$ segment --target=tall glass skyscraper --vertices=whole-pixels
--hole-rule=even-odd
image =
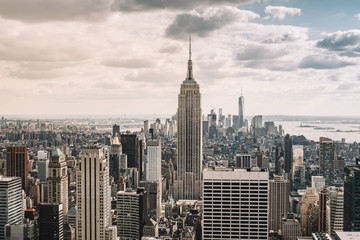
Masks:
[[[241,96],[239,98],[239,128],[243,127],[244,121],[244,98],[241,93]]]
[[[333,140],[328,138],[322,137],[320,137],[320,144],[319,157],[320,171],[320,175],[324,176],[325,178],[325,184],[329,186],[333,184],[334,180],[334,175],[335,155],[335,146]]]

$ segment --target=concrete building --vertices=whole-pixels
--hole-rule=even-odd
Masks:
[[[253,171],[243,169],[221,168],[208,168],[204,170],[203,197],[203,235],[202,239],[249,239],[253,238],[260,239],[268,239],[268,204],[269,176],[268,172],[262,171],[259,169]]]
[[[238,168],[251,168],[251,156],[249,155],[240,154],[236,154],[235,159],[235,167]]]
[[[202,177],[202,122],[201,97],[199,84],[194,80],[193,73],[191,55],[191,43],[190,41],[189,50],[189,55],[187,76],[181,85],[180,92],[178,96],[178,101],[177,118],[178,122],[177,127],[177,177],[174,184],[174,200],[184,199],[191,200],[191,199],[200,199],[201,195]]]
[[[110,226],[110,209],[111,211],[110,200],[109,168],[107,159],[104,156],[104,149],[95,145],[82,149],[81,160],[76,176],[76,203],[77,207],[76,214],[76,234],[78,240],[101,240],[105,239],[105,233],[106,227]]]
[[[316,194],[317,194],[321,191],[324,186],[326,186],[325,182],[325,178],[322,176],[313,176],[311,177],[312,183],[312,188],[314,188]]]
[[[326,212],[325,231],[331,236],[335,236],[335,231],[343,231],[344,209],[344,193],[342,188],[330,187],[327,188],[326,197]]]
[[[158,181],[160,184],[162,179],[161,174],[161,140],[159,139],[149,139],[147,142],[147,153],[146,158],[147,156],[146,169],[146,180],[149,181]]]
[[[6,159],[6,176],[11,177],[20,177],[22,180],[22,189],[26,192],[24,193],[28,193],[28,185],[27,181],[28,181],[27,177],[28,173],[28,158],[27,147],[23,146],[22,147],[14,146],[9,146],[8,148],[7,146]]]
[[[301,226],[298,220],[294,219],[283,219],[282,222],[282,228],[281,226],[282,232],[283,240],[296,240],[297,238],[298,237],[302,235],[301,232]]]
[[[9,224],[5,225],[5,240],[34,240],[36,239],[35,234],[35,228],[34,224],[27,224],[22,223],[18,224]]]
[[[335,234],[335,240],[356,240],[360,239],[360,232],[348,232],[336,231]]]
[[[147,193],[148,198],[149,210],[150,217],[155,217],[158,222],[161,216],[161,195],[162,197],[161,190],[161,182],[155,181],[140,181],[140,187],[145,189]]]
[[[327,187],[333,185],[334,181],[334,174],[335,168],[334,170],[335,162],[335,146],[333,140],[328,138],[322,137],[320,137],[319,159],[320,169],[320,175],[324,176]]]
[[[59,203],[40,203],[39,206],[39,216],[38,220],[39,230],[39,240],[44,240],[55,239],[62,240],[64,239],[63,230],[63,204]]]
[[[144,188],[139,188],[135,191],[128,189],[125,191],[119,191],[117,194],[117,228],[118,234],[117,234],[120,239],[141,239],[143,232],[143,227],[146,220],[148,211],[147,198],[147,194]]]
[[[311,215],[315,212],[311,211],[314,205],[318,200],[318,195],[316,194],[315,193],[314,189],[308,187],[306,190],[305,194],[302,196],[301,203],[300,211],[301,225],[302,234],[305,236],[309,236],[311,233],[311,231],[309,231],[310,227],[309,219],[311,219]]]
[[[0,239],[5,239],[5,225],[8,224],[13,225],[22,223],[24,216],[24,208],[22,186],[22,181],[20,177],[0,177],[0,235]]]
[[[48,169],[49,161],[47,153],[47,151],[38,151],[37,156],[38,154],[38,178],[39,178],[41,182],[47,181],[47,179],[49,175]]]
[[[269,215],[269,230],[272,230],[278,233],[281,228],[283,218],[287,218],[287,215],[289,207],[290,184],[290,180],[286,180],[281,176],[275,175],[273,180],[269,180],[269,210],[270,208]]]
[[[65,155],[59,150],[61,149],[56,149],[52,154],[49,164],[49,175],[47,183],[48,183],[48,197],[47,199],[49,203],[62,203],[62,211],[65,216],[68,211],[68,183],[67,168],[67,164],[65,159]]]

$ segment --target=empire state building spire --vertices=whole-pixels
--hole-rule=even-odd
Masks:
[[[192,64],[191,55],[191,35],[189,38],[189,58],[188,63],[187,76],[185,80],[185,82],[195,82],[195,80],[193,76]]]
[[[188,200],[197,200],[201,198],[202,194],[202,118],[200,85],[194,80],[193,73],[191,55],[191,38],[189,38],[189,55],[187,76],[181,85],[178,97],[177,122],[177,171],[176,178],[174,182],[173,191],[175,200],[183,199]]]

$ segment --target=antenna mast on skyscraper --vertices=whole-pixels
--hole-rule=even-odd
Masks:
[[[189,35],[189,60],[191,60],[191,35]]]

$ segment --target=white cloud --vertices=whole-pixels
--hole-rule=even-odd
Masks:
[[[360,20],[360,13],[358,14],[356,14],[355,16],[359,22]]]
[[[282,20],[288,15],[292,16],[299,15],[300,17],[301,13],[301,9],[297,8],[290,8],[282,6],[267,6],[265,9],[265,13],[271,15],[264,18],[267,19],[271,18],[275,19]]]

